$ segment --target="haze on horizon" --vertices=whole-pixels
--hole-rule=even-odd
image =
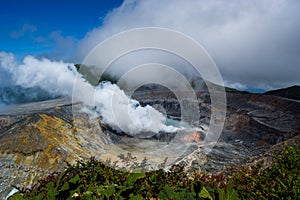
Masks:
[[[90,0],[77,2],[72,5],[58,1],[52,1],[44,2],[44,6],[34,1],[27,0],[23,2],[21,7],[24,11],[17,9],[19,1],[3,1],[0,14],[2,19],[0,39],[2,44],[0,51],[13,53],[20,64],[26,55],[32,55],[38,58],[44,57],[53,60],[76,63],[80,63],[89,51],[102,41],[114,34],[131,29],[151,26],[174,29],[183,33],[193,38],[206,49],[216,63],[227,86],[243,90],[262,89],[266,90],[287,87],[293,85],[300,85],[300,40],[299,36],[300,30],[300,2],[296,0],[285,1],[279,0],[247,0],[243,1],[233,0],[228,1],[222,0],[204,1],[200,0],[187,2],[173,0],[169,1],[151,0],[153,1],[131,0],[118,1],[114,4],[107,0],[99,2]],[[4,69],[0,66],[0,85],[14,85],[13,81]],[[152,54],[156,62],[166,59]],[[177,59],[167,61],[171,65],[176,65]],[[130,59],[125,59],[126,63],[131,63]],[[138,58],[132,55],[131,59]],[[183,63],[182,68],[187,67]]]

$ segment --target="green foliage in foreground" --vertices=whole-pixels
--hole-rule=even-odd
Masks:
[[[292,200],[296,199],[300,199],[300,150],[295,146],[286,146],[281,152],[277,153],[273,153],[273,157],[274,161],[273,165],[265,169],[263,169],[258,165],[251,168],[244,168],[242,172],[237,170],[233,175],[233,180],[239,193],[241,198],[246,199],[288,199]]]
[[[232,171],[230,175],[219,174],[217,175],[208,175],[197,172],[188,176],[183,167],[179,165],[175,165],[167,172],[161,169],[156,171],[143,173],[130,173],[114,169],[92,158],[87,162],[79,161],[76,165],[72,166],[62,173],[56,173],[49,176],[31,189],[24,190],[20,193],[15,194],[10,200],[27,199],[131,199],[135,200],[144,199],[171,199],[175,200],[188,199],[206,199],[210,200],[215,199],[227,200],[244,199],[300,199],[300,150],[295,146],[286,146],[279,154],[273,154],[274,162],[272,166],[266,168],[262,168],[258,165],[252,168],[248,167],[238,170]]]

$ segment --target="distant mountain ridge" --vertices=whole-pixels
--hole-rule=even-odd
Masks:
[[[290,87],[274,90],[272,90],[265,93],[267,95],[271,95],[287,98],[291,99],[300,100],[300,87],[299,85],[295,85]]]
[[[32,102],[54,99],[58,97],[58,95],[52,95],[45,91],[37,87],[28,88],[24,88],[20,86],[14,85],[12,86],[0,87],[0,103],[7,104],[16,104]]]

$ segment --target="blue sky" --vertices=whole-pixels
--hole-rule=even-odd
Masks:
[[[300,85],[299,75],[300,71],[300,0],[294,0],[285,1],[279,0],[213,0],[209,1],[205,0],[184,1],[178,0],[72,0],[58,0],[1,0],[0,13],[0,51],[13,53],[19,62],[27,55],[33,55],[38,58],[45,57],[50,59],[75,63],[81,62],[84,57],[98,44],[112,35],[134,28],[139,28],[152,26],[173,29],[191,37],[205,48],[217,65],[227,86],[242,90],[258,91],[276,89],[293,85]]]
[[[57,53],[54,49],[59,49],[58,44],[60,40],[64,40],[63,45],[70,45],[70,48],[73,48],[77,41],[83,38],[87,32],[91,31],[93,28],[101,26],[102,21],[104,17],[108,12],[122,4],[122,0],[78,0],[74,1],[62,0],[45,0],[41,1],[37,0],[1,0],[0,15],[0,37],[1,51],[10,52],[14,53],[16,57],[20,60],[26,55],[30,54],[36,56]]]

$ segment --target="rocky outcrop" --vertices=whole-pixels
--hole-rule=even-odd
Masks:
[[[80,159],[87,159],[92,156],[104,160],[122,153],[122,149],[136,149],[140,151],[158,143],[153,142],[169,143],[178,133],[144,133],[136,138],[125,134],[116,132],[98,118],[91,121],[83,114],[73,115],[71,101],[67,99],[56,99],[54,100],[24,104],[16,106],[6,107],[0,111],[0,194],[5,195],[11,190],[12,186],[29,186],[36,183],[39,178],[44,177],[51,172],[64,170],[66,162],[72,163]],[[243,164],[248,160],[253,162],[252,158],[259,159],[273,147],[286,141],[300,143],[300,102],[266,95],[248,94],[236,92],[227,93],[227,110],[225,126],[218,142],[209,154],[202,153],[206,149],[201,144],[202,138],[206,138],[202,128],[198,126],[199,132],[191,132],[181,138],[181,142],[191,142],[190,147],[175,161],[183,163],[191,170],[200,170],[213,173],[224,170],[228,167]],[[132,96],[143,104],[160,105],[173,120],[181,116],[181,102],[178,102],[170,91],[138,91]],[[199,107],[199,120],[202,127],[209,125],[211,110],[210,99],[207,91],[197,91]],[[117,144],[110,152],[107,149],[109,144]],[[174,149],[164,149],[165,153],[171,155]],[[158,155],[149,155],[154,157]]]
[[[57,100],[52,108],[46,101],[43,107],[41,103],[38,110],[35,106],[36,112],[32,113],[31,105],[26,105],[29,110],[23,108],[25,105],[19,107],[17,106],[8,113],[2,113],[0,118],[2,123],[0,129],[0,181],[0,194],[7,194],[12,186],[17,187],[29,187],[33,184],[37,183],[37,180],[55,171],[61,171],[67,166],[66,163],[73,163],[77,160],[90,158],[103,150],[102,144],[104,143],[100,136],[101,130],[91,130],[87,127],[81,130],[79,125],[75,128],[71,114],[72,106],[66,102],[61,105]],[[84,123],[85,118],[83,117],[75,121]],[[96,119],[95,123],[99,123]]]
[[[287,141],[293,142],[299,144],[300,126],[300,102],[283,98],[258,94],[242,93],[236,91],[227,93],[227,111],[225,124],[220,138],[217,144],[208,155],[203,155],[201,148],[197,148],[189,155],[180,160],[191,168],[211,172],[222,171],[228,167],[240,164],[244,164],[247,160],[261,156],[275,145]],[[173,98],[172,95],[160,95],[154,92],[149,92],[144,95],[145,91],[137,91],[134,97],[140,101],[152,105],[160,103],[165,106],[167,112],[179,117],[179,112],[174,111],[180,107],[180,103]],[[197,93],[199,104],[200,116],[199,120],[201,124],[209,124],[211,109],[208,91],[204,90]]]

